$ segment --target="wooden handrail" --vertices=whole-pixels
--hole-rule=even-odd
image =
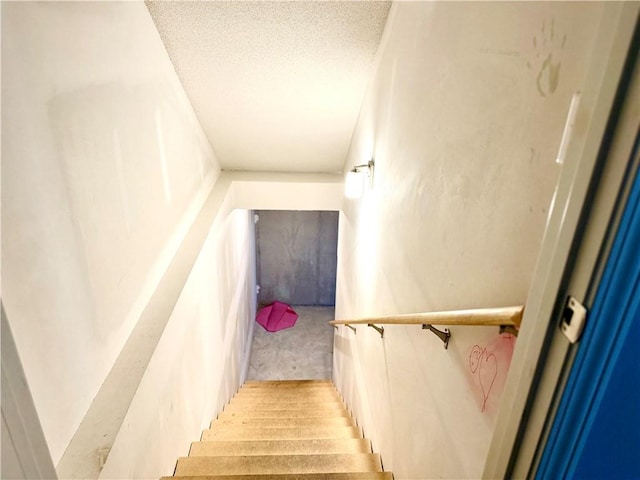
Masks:
[[[435,325],[448,326],[452,325],[469,326],[511,326],[519,329],[524,308],[523,306],[515,306],[511,307],[475,309],[407,314],[345,320],[335,320],[328,322],[332,325],[357,325],[361,324],[392,325]]]

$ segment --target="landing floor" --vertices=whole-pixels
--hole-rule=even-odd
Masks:
[[[293,306],[294,310],[298,313],[299,317],[295,326],[291,328],[272,333],[266,331],[260,325],[256,324],[247,380],[288,380],[311,379],[332,379],[332,369],[333,329],[327,322],[334,319],[334,307],[311,307]]]

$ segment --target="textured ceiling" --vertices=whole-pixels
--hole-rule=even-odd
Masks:
[[[223,169],[306,172],[336,172],[342,169],[367,84],[373,72],[373,63],[391,2],[331,2],[309,1],[282,2],[206,1],[147,2],[148,8],[177,72]]]

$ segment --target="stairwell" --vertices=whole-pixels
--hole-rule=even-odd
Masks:
[[[319,480],[393,480],[391,472],[383,472],[380,456],[372,452],[370,440],[363,438],[361,429],[356,425],[331,382],[322,380],[248,382],[245,384],[203,434],[200,441],[192,443],[188,457],[179,457],[173,477],[165,477],[161,480],[177,479],[188,480],[289,480],[294,479]]]

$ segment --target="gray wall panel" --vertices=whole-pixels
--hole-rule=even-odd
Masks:
[[[337,251],[338,212],[316,211],[258,211],[259,220],[256,226],[257,271],[258,283],[261,287],[258,299],[261,305],[277,300],[296,305],[335,305]]]

